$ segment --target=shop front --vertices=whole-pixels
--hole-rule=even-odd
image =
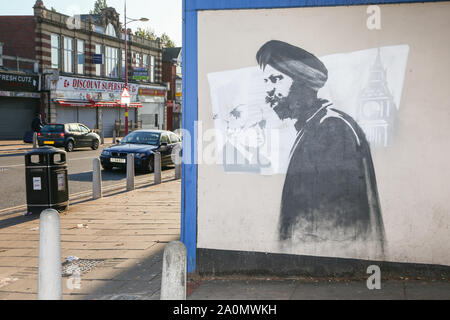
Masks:
[[[84,124],[90,128],[103,133],[105,137],[112,137],[115,128],[123,127],[125,122],[125,106],[120,104],[120,96],[125,86],[125,82],[110,81],[97,79],[60,76],[54,88],[53,100],[55,108],[56,118],[57,123],[79,122]],[[128,118],[132,128],[138,128],[137,118],[137,109],[143,107],[138,100],[138,85],[129,83],[128,87],[131,97],[131,103],[129,107]]]
[[[139,114],[143,129],[156,129],[167,130],[167,122],[166,99],[167,91],[166,87],[160,86],[140,86],[138,90],[138,96],[139,100],[142,105]]]
[[[40,76],[20,73],[4,72],[0,72],[0,140],[19,140],[23,139],[25,132],[31,130],[31,123],[36,114],[41,111]]]

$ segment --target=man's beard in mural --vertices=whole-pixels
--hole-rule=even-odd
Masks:
[[[270,105],[270,106],[277,114],[281,120],[283,120],[291,117],[291,114],[289,110],[289,105],[288,98],[284,96],[280,93],[277,93],[275,88],[272,90],[267,92],[267,95],[265,99],[266,103]]]
[[[378,254],[384,254],[384,231],[373,164],[369,145],[362,130],[353,118],[343,112],[332,107],[332,103],[317,98],[317,92],[325,83],[328,77],[328,72],[322,62],[309,52],[280,41],[269,41],[257,52],[257,61],[264,70],[267,64],[281,74],[281,78],[288,77],[292,79],[293,83],[287,96],[278,93],[276,88],[267,92],[266,101],[282,120],[289,118],[296,120],[297,137],[291,151],[290,160],[283,189],[279,222],[279,239],[283,242],[289,241],[298,245],[325,242],[333,244],[355,242],[370,249],[375,248]],[[272,79],[280,75],[271,75]]]

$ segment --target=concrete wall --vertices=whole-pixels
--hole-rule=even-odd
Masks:
[[[249,74],[258,68],[256,53],[269,40],[280,40],[310,52],[328,67],[328,82],[318,94],[335,102],[335,108],[345,111],[364,130],[373,164],[375,193],[378,210],[374,217],[381,219],[382,236],[359,238],[358,226],[354,224],[341,230],[333,224],[326,229],[331,233],[338,231],[349,235],[353,230],[356,237],[343,240],[331,237],[322,242],[280,239],[280,228],[283,191],[286,183],[286,168],[265,173],[261,170],[229,170],[219,161],[223,156],[220,150],[214,157],[218,162],[214,164],[200,163],[198,167],[198,241],[199,255],[199,265],[215,260],[211,252],[246,252],[341,258],[450,266],[450,208],[448,197],[450,186],[450,170],[448,166],[450,105],[448,97],[450,61],[450,45],[447,34],[450,29],[450,2],[418,4],[380,5],[380,26],[374,24],[372,11],[367,12],[368,6],[245,10],[201,11],[198,17],[199,132],[220,128],[217,121],[217,106],[222,107],[223,98],[239,105],[240,99],[247,102],[251,86],[235,89],[233,83],[246,81],[238,74]],[[389,128],[389,141],[378,142],[370,139],[365,120],[357,110],[370,75],[370,69],[376,64],[377,52],[380,56],[391,96],[390,116],[385,123]],[[199,162],[205,157],[205,149],[218,142],[199,134]],[[285,130],[283,145],[277,150],[291,150],[297,132]],[[246,269],[245,258],[241,265],[235,265],[236,271]],[[280,127],[294,127],[287,119]],[[352,188],[347,179],[342,184],[342,188]],[[368,223],[368,228],[377,228],[373,222]],[[329,183],[336,183],[331,176],[327,178]],[[314,178],[308,181],[314,189]],[[260,94],[264,100],[265,92],[261,89]],[[254,113],[244,121],[251,121]],[[210,268],[221,268],[218,263]],[[380,237],[384,249],[380,250]],[[318,198],[321,190],[315,189]],[[296,219],[297,227],[303,224]],[[274,268],[269,265],[257,268]],[[320,217],[320,210],[314,214]]]

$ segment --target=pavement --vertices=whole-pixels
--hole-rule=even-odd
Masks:
[[[126,192],[125,184],[121,187],[106,191],[101,199],[92,200],[90,193],[71,200],[69,209],[60,214],[61,252],[63,271],[63,300],[160,300],[163,251],[168,242],[180,239],[181,181],[174,179],[174,169],[164,171],[162,184],[154,185],[152,174],[138,184],[135,190]],[[213,277],[188,274],[187,300],[393,300],[450,300],[450,279],[382,279],[380,289],[368,290],[365,279],[293,277],[287,278],[236,276]],[[39,230],[39,216],[23,216],[23,212],[13,209],[0,211],[0,300],[37,300]],[[0,152],[18,153],[25,152],[33,147],[18,141],[0,141]],[[73,269],[82,274],[73,273]]]

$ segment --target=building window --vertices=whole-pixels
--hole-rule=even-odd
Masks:
[[[59,69],[60,67],[60,39],[59,35],[52,34],[51,37],[51,68]]]
[[[135,67],[139,67],[137,68],[141,67],[141,65],[142,57],[140,53],[136,53],[135,58],[136,56],[135,61]]]
[[[85,55],[85,45],[83,40],[77,40],[77,73],[80,74],[84,74]]]
[[[96,68],[95,75],[98,76],[102,76],[102,64],[95,64],[95,70]],[[103,54],[102,51],[102,45],[100,44],[95,44],[95,54]]]
[[[145,69],[147,73],[147,77],[149,73],[149,56],[147,54],[143,54],[143,69]],[[144,81],[148,81],[148,77],[147,79]]]
[[[116,32],[113,25],[110,22],[107,26],[106,31],[106,35],[114,37],[117,37]]]
[[[125,75],[126,71],[126,66],[127,60],[125,54],[125,50],[121,50],[122,54],[122,57],[121,62],[122,60],[121,67],[121,77],[124,78],[125,78],[126,74]]]
[[[74,63],[73,64],[74,56],[74,44],[73,39],[68,37],[64,37],[64,72],[71,73],[73,73]]]
[[[155,81],[155,56],[150,56],[150,82],[154,83]]]
[[[116,78],[119,76],[119,49],[106,46],[105,51],[106,61],[106,75],[107,77]]]

